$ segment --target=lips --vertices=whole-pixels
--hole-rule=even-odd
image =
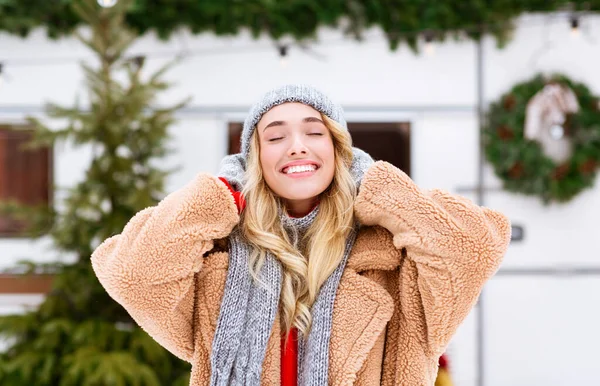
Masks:
[[[290,174],[316,171],[320,167],[317,163],[304,161],[296,161],[286,164],[280,171],[281,173],[286,174]]]
[[[316,166],[312,165],[305,165],[301,166],[292,166],[286,169],[285,174],[289,174],[302,173],[312,172],[316,170]]]

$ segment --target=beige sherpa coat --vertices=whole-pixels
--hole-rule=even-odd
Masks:
[[[501,213],[474,205],[466,199],[440,191],[423,192],[399,169],[380,161],[371,166],[364,178],[355,205],[356,216],[363,224],[340,282],[334,305],[329,362],[329,385],[383,385],[426,386],[434,384],[438,360],[457,328],[472,308],[486,280],[495,273],[509,243],[511,226]],[[97,276],[110,295],[127,309],[134,319],[158,342],[179,357],[192,363],[191,386],[209,386],[211,348],[227,274],[228,262],[225,239],[239,220],[234,201],[227,187],[215,177],[200,173],[188,186],[171,194],[155,207],[144,209],[130,221],[121,234],[107,239],[93,254],[92,263]],[[261,384],[280,385],[280,323],[276,318],[265,357]]]

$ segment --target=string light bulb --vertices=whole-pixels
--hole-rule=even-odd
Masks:
[[[288,62],[288,46],[286,45],[282,45],[280,46],[279,47],[280,63],[282,67],[283,68],[287,68]]]
[[[140,55],[133,57],[131,60],[133,64],[138,68],[136,69],[141,69],[144,65],[146,58],[147,57],[143,55]]]
[[[578,37],[580,34],[580,27],[579,18],[575,16],[574,16],[570,18],[571,32],[571,36],[576,37]]]
[[[434,36],[432,32],[428,32],[424,34],[425,45],[424,46],[424,51],[426,55],[431,56],[435,54]]]
[[[118,0],[97,0],[98,4],[102,7],[105,8],[109,8],[114,6],[117,4]]]

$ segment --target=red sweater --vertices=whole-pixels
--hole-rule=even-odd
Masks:
[[[290,330],[288,342],[287,346],[285,346],[285,336],[282,337],[281,342],[281,386],[297,386],[297,330],[295,327]]]
[[[281,344],[281,386],[297,386],[297,358],[298,346],[297,348],[298,333],[297,328],[293,327],[289,333],[289,339],[287,347],[285,345],[285,337],[282,337]],[[308,213],[310,213],[316,207],[317,203]]]

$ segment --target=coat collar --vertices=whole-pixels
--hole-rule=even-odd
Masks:
[[[377,227],[366,227],[360,231],[349,258],[347,267],[342,276],[334,304],[331,339],[330,344],[330,367],[329,380],[332,385],[348,385],[353,384],[359,371],[377,340],[384,331],[394,311],[394,302],[392,296],[382,285],[358,273],[370,270],[394,270],[400,265],[400,251],[394,247],[390,233],[385,229]]]

